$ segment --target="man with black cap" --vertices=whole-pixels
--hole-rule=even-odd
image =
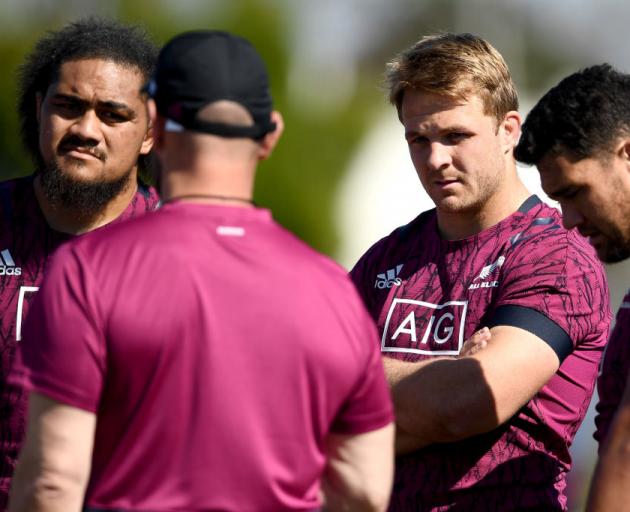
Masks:
[[[9,510],[139,510],[319,510],[324,497],[326,510],[384,510],[388,501],[393,469],[393,413],[379,355],[375,329],[345,272],[274,223],[269,212],[253,206],[252,190],[257,161],[269,157],[283,130],[282,117],[272,109],[264,63],[249,42],[226,33],[205,31],[182,34],[167,44],[160,54],[156,74],[149,86],[156,152],[160,162],[159,181],[164,205],[158,212],[68,244],[54,256],[47,279],[32,307],[13,379],[29,388],[31,404],[26,444],[17,471]]]

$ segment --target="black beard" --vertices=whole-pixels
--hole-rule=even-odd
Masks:
[[[630,257],[630,244],[620,240],[616,240],[609,243],[605,253],[601,258],[603,262],[608,263],[616,263],[624,260]]]
[[[133,170],[132,168],[122,176],[112,181],[90,182],[85,182],[73,179],[57,167],[49,167],[45,166],[37,173],[42,192],[53,207],[71,211],[79,218],[91,218],[97,215],[117,196],[127,188]]]

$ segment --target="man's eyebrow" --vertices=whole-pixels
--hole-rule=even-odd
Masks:
[[[99,107],[114,110],[123,111],[127,112],[131,114],[135,114],[135,110],[125,103],[111,100],[106,101],[99,101],[98,104]],[[55,99],[59,99],[68,101],[73,102],[80,105],[84,107],[90,105],[90,102],[78,96],[62,93],[57,93],[52,97]]]
[[[553,191],[551,193],[547,193],[548,196],[552,199],[556,200],[561,198],[571,193],[575,187],[570,185],[569,185]]]
[[[467,127],[461,124],[453,124],[441,128],[437,131],[441,135],[446,134],[454,132],[471,133],[472,131],[470,127]],[[410,128],[405,131],[405,138],[409,138],[410,136],[414,136],[418,135],[423,136],[430,130],[420,130],[416,128]]]
[[[99,106],[107,108],[114,110],[123,110],[134,114],[134,110],[128,105],[124,103],[111,100],[108,101],[99,101],[98,104]]]
[[[85,105],[89,103],[85,100],[77,96],[69,94],[60,93],[56,93],[53,95],[53,99],[59,99],[68,101],[82,105]]]
[[[407,139],[410,137],[415,136],[419,134],[418,130],[412,129],[410,129],[405,131],[405,138]]]

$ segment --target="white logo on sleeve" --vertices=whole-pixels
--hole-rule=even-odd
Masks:
[[[402,280],[398,276],[404,264],[399,264],[394,268],[390,269],[383,273],[377,274],[377,278],[375,282],[375,288],[381,289],[390,288],[393,286],[398,286],[402,284]]]
[[[9,276],[17,276],[21,275],[21,267],[17,267],[8,249],[0,251],[0,276],[6,275]]]
[[[19,292],[19,296],[17,308],[16,327],[16,340],[19,341],[21,340],[22,323],[25,316],[25,307],[28,301],[32,296],[32,294],[38,291],[39,287],[31,286],[21,286]],[[27,295],[29,296],[27,299]]]
[[[451,301],[440,304],[436,304],[408,299],[396,299],[391,304],[383,330],[381,351],[386,352],[397,352],[436,355],[458,355],[463,344],[463,335],[468,301]]]
[[[487,279],[497,272],[505,262],[505,256],[501,255],[497,259],[496,261],[486,266],[484,266],[478,276],[474,279],[472,284],[467,288],[470,290],[474,290],[480,288],[491,288],[498,287],[500,281],[496,280],[487,281]],[[483,280],[479,284],[474,282],[479,280]]]

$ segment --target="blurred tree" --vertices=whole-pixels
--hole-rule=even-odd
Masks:
[[[250,39],[268,64],[275,107],[284,115],[286,127],[285,135],[271,160],[262,164],[257,182],[255,197],[258,204],[271,208],[276,219],[310,244],[329,255],[334,252],[337,237],[332,216],[332,203],[337,183],[356,145],[369,123],[375,98],[381,100],[372,80],[362,81],[350,103],[340,111],[314,119],[307,113],[289,102],[287,96],[287,80],[291,41],[287,40],[287,15],[280,3],[261,0],[244,0],[232,3],[225,9],[214,8],[204,10],[205,1],[189,7],[188,16],[181,14],[174,16],[172,12],[173,4],[162,6],[154,1],[137,0],[129,2],[118,2],[117,17],[124,22],[143,24],[158,43],[163,43],[178,32],[202,28],[229,30]],[[15,109],[15,70],[34,42],[46,29],[35,23],[16,38],[0,39],[0,55],[4,64],[11,72],[10,77],[0,83],[0,168],[2,180],[32,172],[32,166],[20,147]],[[57,28],[70,18],[47,23],[46,28]],[[110,3],[105,14],[110,15],[113,8]]]

